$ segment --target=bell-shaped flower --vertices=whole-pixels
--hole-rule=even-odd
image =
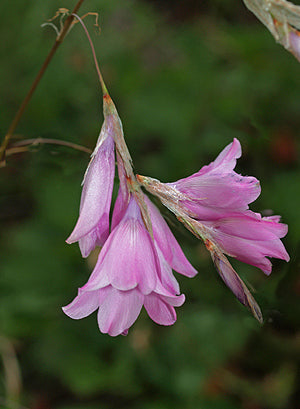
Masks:
[[[148,211],[153,231],[153,236],[156,248],[159,248],[164,258],[171,268],[177,272],[188,277],[193,277],[197,274],[197,270],[192,266],[185,256],[180,246],[160,212],[147,196],[143,194],[142,196]],[[121,182],[112,217],[112,229],[120,222],[126,210],[130,195],[127,190],[123,188]]]
[[[179,296],[167,295],[162,295],[156,292],[152,292],[145,296],[137,287],[127,291],[119,290],[110,285],[97,290],[89,291],[79,290],[76,298],[67,306],[62,308],[65,314],[74,319],[80,319],[86,317],[98,309],[98,325],[101,332],[109,334],[110,336],[127,335],[129,329],[136,320],[141,311],[143,304],[151,319],[158,324],[167,326],[175,323],[176,317],[175,307],[179,307],[184,303],[185,299],[184,295]]]
[[[230,214],[213,221],[204,221],[200,224],[207,227],[211,240],[218,245],[222,252],[241,261],[259,268],[266,274],[270,274],[273,266],[267,257],[273,257],[289,261],[289,256],[283,244],[280,239],[287,234],[288,228],[287,224],[279,223],[280,217],[261,217],[261,215],[250,211]]]
[[[111,116],[107,116],[104,122],[94,151],[84,177],[80,206],[79,218],[72,233],[66,241],[70,244],[78,241],[80,248],[83,257],[87,257],[96,245],[103,245],[109,234],[109,216],[113,186],[114,180],[115,166],[114,143],[113,137],[114,131],[114,122]]]
[[[145,227],[140,210],[133,196],[131,196],[126,210],[121,220],[115,227],[106,241],[99,255],[98,261],[88,281],[78,292],[77,296],[72,303],[62,309],[71,318],[78,319],[87,316],[98,308],[98,324],[101,332],[114,336],[121,334],[126,334],[129,328],[136,320],[143,305],[152,319],[156,322],[163,325],[172,325],[176,320],[176,315],[174,307],[182,305],[184,301],[184,295],[179,295],[179,286],[172,274],[171,268],[166,261],[162,253]]]

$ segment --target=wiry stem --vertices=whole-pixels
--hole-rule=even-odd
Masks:
[[[108,92],[102,75],[100,70],[96,55],[95,49],[92,41],[88,31],[82,19],[77,15],[73,12],[72,15],[79,21],[83,28],[85,32],[89,42],[92,52],[95,65],[99,79],[101,86],[103,94],[104,95],[108,94]]]
[[[73,12],[66,19],[62,29],[53,46],[46,58],[41,68],[32,84],[30,89],[28,93],[25,97],[18,110],[15,116],[10,125],[2,143],[0,147],[0,162],[3,160],[8,143],[16,128],[24,112],[26,107],[30,100],[36,88],[44,74],[57,49],[64,39],[74,19],[74,14],[76,14],[79,9],[84,1],[85,0],[79,0],[74,8]]]
[[[91,149],[84,146],[67,141],[65,141],[57,139],[49,138],[44,138],[41,137],[37,138],[27,139],[14,143],[12,147],[15,148],[20,147],[24,147],[30,145],[35,146],[41,144],[51,144],[65,146],[90,154],[93,153]]]

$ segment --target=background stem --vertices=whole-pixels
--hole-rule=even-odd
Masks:
[[[46,58],[41,68],[31,86],[28,92],[20,106],[8,129],[8,130],[0,147],[0,163],[4,160],[5,156],[5,151],[10,139],[14,132],[24,112],[26,107],[45,72],[57,49],[64,39],[71,25],[75,15],[79,9],[84,1],[85,0],[79,0],[74,8],[71,14],[66,19],[62,29],[54,44]]]

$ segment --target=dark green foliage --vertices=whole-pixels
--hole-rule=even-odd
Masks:
[[[163,210],[180,243],[200,274],[194,279],[177,277],[188,300],[178,311],[178,321],[172,328],[158,327],[143,312],[127,337],[109,338],[98,331],[95,315],[79,321],[70,320],[61,312],[61,306],[69,303],[89,276],[94,260],[82,260],[77,245],[68,246],[64,241],[73,228],[78,213],[81,180],[89,159],[87,154],[56,145],[42,145],[30,148],[28,152],[7,157],[7,167],[0,169],[0,246],[0,334],[15,348],[22,375],[21,403],[29,408],[78,409],[296,409],[300,398],[296,391],[299,360],[299,240],[300,223],[299,200],[299,104],[300,86],[299,63],[273,40],[271,36],[244,7],[242,1],[188,1],[86,0],[80,14],[90,11],[99,11],[102,36],[95,35],[91,19],[87,21],[107,85],[119,111],[137,172],[170,182],[188,175],[210,161],[235,137],[241,140],[244,155],[238,164],[237,172],[255,176],[261,180],[263,194],[252,206],[252,210],[279,213],[289,225],[289,234],[284,241],[291,256],[290,264],[275,260],[272,274],[268,279],[256,268],[235,262],[235,269],[252,285],[265,317],[265,324],[261,328],[221,282],[203,245],[177,224],[173,217]],[[88,43],[78,24],[70,33],[52,61],[17,130],[16,138],[48,137],[74,142],[93,148],[102,123],[101,95]],[[75,0],[53,1],[14,0],[1,2],[0,130],[3,135],[53,42],[56,35],[51,27],[38,27],[60,7],[73,8]],[[4,408],[7,386],[2,365],[0,381],[0,407]],[[1,347],[1,356],[6,360],[5,349]]]

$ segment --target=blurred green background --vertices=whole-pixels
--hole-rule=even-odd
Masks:
[[[205,247],[180,226],[172,216],[162,209],[185,252],[199,273],[193,280],[177,276],[187,300],[178,311],[178,322],[172,327],[159,327],[143,312],[126,337],[112,338],[99,332],[95,314],[83,320],[73,321],[62,313],[61,306],[68,304],[86,281],[95,262],[95,255],[82,260],[77,244],[69,246],[64,241],[72,230],[78,214],[82,177],[89,160],[89,155],[64,146],[44,145],[30,147],[27,152],[8,156],[6,167],[0,170],[0,221],[1,225],[0,292],[0,407],[11,409],[178,409],[299,409],[299,381],[300,334],[299,325],[299,265],[300,199],[299,150],[300,66],[296,59],[275,42],[269,33],[245,7],[241,0],[171,0],[85,0],[79,14],[94,11],[99,13],[101,36],[97,35],[91,17],[86,19],[107,85],[118,109],[137,172],[154,177],[166,182],[187,176],[212,160],[235,136],[242,142],[243,154],[236,169],[244,175],[253,175],[262,181],[262,195],[250,208],[268,214],[282,214],[284,222],[289,224],[289,233],[284,242],[291,257],[290,263],[275,260],[272,275],[267,278],[256,268],[237,262],[232,263],[252,289],[263,311],[265,322],[262,328],[238,302],[217,276]],[[17,129],[11,145],[19,140],[39,137],[60,139],[93,148],[103,120],[101,95],[88,43],[82,28],[77,24],[56,54]],[[76,0],[2,0],[0,7],[0,132],[2,137],[55,39],[55,32],[49,27],[39,27],[61,7],[73,8]]]

